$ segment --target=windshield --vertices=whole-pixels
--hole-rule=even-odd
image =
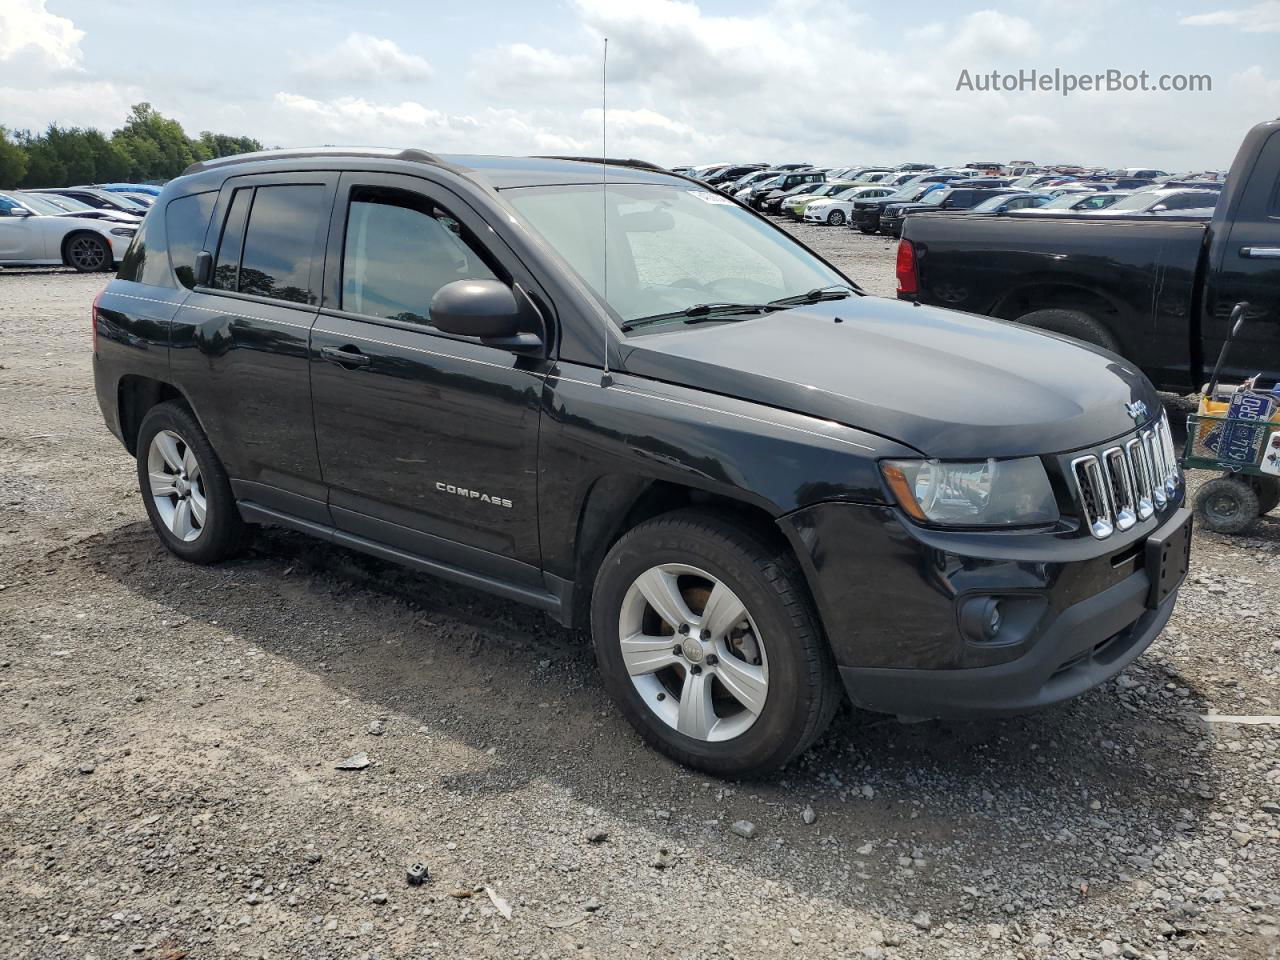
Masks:
[[[40,198],[64,211],[76,211],[91,210],[96,209],[89,205],[73,198],[60,195],[54,195],[38,194]]]
[[[45,198],[30,194],[18,194],[14,197],[19,202],[37,214],[46,215],[62,215],[68,211]]]
[[[1162,199],[1151,192],[1142,192],[1132,194],[1118,201],[1109,208],[1114,211],[1137,210],[1142,210],[1149,206],[1157,204]]]
[[[1002,204],[1014,198],[1007,194],[1001,194],[987,199],[973,207],[974,212],[989,212],[997,210]]]
[[[847,286],[849,281],[781,232],[720,194],[680,184],[611,184],[519,187],[503,191],[504,198],[566,261],[621,322],[683,310],[704,303],[758,304],[834,285]],[[601,217],[608,219],[604,243],[601,234]]]
[[[920,204],[940,205],[942,201],[949,192],[940,188],[932,191],[920,199]]]

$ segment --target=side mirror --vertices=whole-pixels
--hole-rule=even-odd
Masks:
[[[20,218],[28,217],[32,215],[30,211],[20,207],[0,209],[0,216],[6,216]]]
[[[446,333],[478,338],[487,345],[508,349],[517,353],[537,353],[542,351],[542,338],[534,333],[522,332],[521,327],[533,308],[523,309],[513,289],[498,280],[469,279],[450,282],[437,290],[431,301],[429,313],[432,324]]]
[[[207,251],[201,251],[196,254],[193,267],[194,284],[198,286],[207,286],[212,278],[213,256]]]

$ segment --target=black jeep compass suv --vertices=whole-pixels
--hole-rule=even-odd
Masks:
[[[633,162],[433,155],[419,150],[326,150],[267,152],[198,163],[164,189],[93,313],[96,390],[107,424],[136,457],[141,496],[159,537],[179,557],[210,564],[235,552],[251,524],[277,524],[542,608],[564,624],[590,626],[603,679],[622,711],[648,741],[679,761],[725,776],[778,769],[820,736],[844,693],[863,708],[911,716],[1022,711],[1071,698],[1113,676],[1148,646],[1169,618],[1187,562],[1189,519],[1167,424],[1150,383],[1125,359],[1039,330],[864,295],[850,279],[746,207],[695,182]]]

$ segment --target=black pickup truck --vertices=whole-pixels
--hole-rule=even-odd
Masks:
[[[1229,331],[1228,318],[1235,303],[1248,301],[1247,322],[1223,372],[1228,379],[1263,373],[1280,376],[1280,119],[1256,125],[1242,142],[1211,220],[1086,214],[979,216],[914,215],[905,221],[897,259],[899,298],[1001,318],[1064,334],[1105,347],[1135,362],[1160,389],[1188,392],[1201,386]]]

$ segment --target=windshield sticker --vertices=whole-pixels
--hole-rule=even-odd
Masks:
[[[706,203],[712,204],[729,205],[734,205],[732,200],[725,196],[704,190],[692,189],[685,191]]]

